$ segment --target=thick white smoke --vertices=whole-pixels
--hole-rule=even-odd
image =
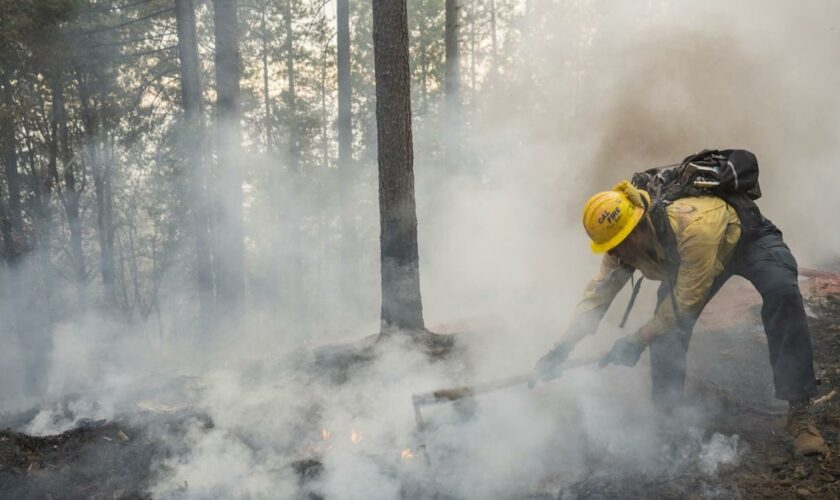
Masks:
[[[267,329],[258,310],[230,333],[218,354],[204,351],[201,338],[180,342],[166,352],[149,351],[145,344],[155,331],[120,332],[109,323],[94,319],[57,329],[48,371],[52,399],[80,393],[84,402],[39,413],[27,429],[39,434],[64,430],[82,418],[109,418],[138,409],[138,400],[154,406],[187,404],[213,418],[212,430],[197,420],[187,435],[189,451],[161,461],[164,473],[151,492],[159,497],[291,497],[299,491],[299,476],[289,465],[305,458],[319,458],[324,471],[306,487],[332,498],[395,498],[427,487],[460,498],[515,498],[525,493],[553,492],[583,476],[606,455],[611,467],[669,471],[655,438],[661,429],[649,404],[649,375],[645,359],[638,368],[584,368],[531,390],[523,386],[476,399],[476,407],[424,407],[430,426],[426,436],[432,467],[424,466],[410,398],[413,393],[527,372],[563,331],[585,282],[595,271],[599,259],[589,254],[579,222],[580,206],[590,194],[649,166],[671,163],[704,147],[746,147],[756,152],[762,165],[763,211],[781,227],[802,265],[836,261],[839,238],[829,217],[840,209],[832,182],[836,177],[840,29],[834,29],[840,10],[835,2],[638,2],[582,1],[536,2],[531,16],[521,19],[522,36],[511,39],[499,84],[479,90],[479,111],[466,126],[465,143],[470,165],[445,175],[433,165],[431,138],[418,138],[415,155],[424,313],[430,327],[465,319],[480,331],[463,338],[464,357],[433,364],[409,345],[382,345],[380,356],[341,385],[311,375],[311,345],[334,337],[291,319],[280,328]],[[698,463],[708,474],[737,461],[744,448],[736,437],[693,431],[673,454]],[[613,310],[598,336],[585,340],[572,356],[583,357],[600,353],[620,334]],[[196,375],[198,383],[177,389],[182,401],[152,389],[166,381]],[[376,308],[367,307],[357,330],[341,332],[352,339],[376,331]],[[358,288],[368,305],[378,296],[378,276],[366,275]],[[365,260],[378,250],[377,231],[366,231]],[[175,298],[165,314],[171,331],[181,320]],[[650,301],[637,307],[629,331],[650,313]],[[704,415],[692,415],[690,422],[702,428]],[[248,213],[252,220],[273,220],[261,213]]]

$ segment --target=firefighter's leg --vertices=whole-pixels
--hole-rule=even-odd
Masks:
[[[770,359],[773,371],[776,398],[792,401],[805,400],[816,395],[816,389],[810,332],[797,279],[798,271],[796,262],[780,234],[771,234],[762,237],[746,246],[739,255],[737,272],[749,280],[761,294],[763,301],[761,312],[764,328],[767,335]]]

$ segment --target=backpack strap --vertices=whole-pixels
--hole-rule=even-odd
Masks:
[[[633,307],[640,289],[644,277],[641,275],[637,281],[636,279],[634,284],[635,273],[631,275],[631,284],[633,288],[631,296],[620,323],[618,328],[624,328],[628,319],[630,313]]]
[[[655,203],[652,203],[649,211],[650,217],[657,239],[665,254],[666,264],[667,268],[666,275],[666,281],[676,321],[681,328],[683,323],[674,292],[681,259],[678,250],[676,237],[667,215],[667,202],[661,200]]]

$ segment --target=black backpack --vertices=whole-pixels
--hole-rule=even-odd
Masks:
[[[679,199],[687,197],[709,195],[720,197],[734,208],[738,214],[742,231],[742,241],[747,241],[763,233],[770,225],[760,212],[754,201],[761,197],[758,162],[754,154],[746,150],[732,149],[728,150],[703,150],[687,157],[681,163],[651,169],[634,174],[631,181],[634,186],[649,193],[651,200],[648,212],[661,243],[667,252],[677,250],[669,247],[675,242],[666,213],[667,206]]]
[[[761,197],[758,163],[755,155],[748,150],[730,149],[726,150],[703,150],[687,157],[680,163],[650,169],[633,174],[631,182],[634,186],[647,192],[651,198],[647,211],[659,241],[665,252],[669,267],[668,278],[671,298],[677,311],[673,290],[680,261],[676,240],[665,210],[671,203],[682,198],[709,195],[720,197],[734,208],[738,214],[741,227],[741,236],[739,244],[756,238],[765,232],[775,230],[775,226],[763,217],[754,201]],[[630,302],[621,323],[623,328],[641,282],[641,277],[634,287]]]
[[[651,169],[634,174],[631,181],[636,187],[647,190],[653,200],[669,203],[681,198],[691,196],[714,195],[725,199],[732,196],[746,195],[751,201],[762,197],[758,179],[759,174],[758,163],[754,154],[746,150],[731,149],[733,150],[703,150],[687,157],[680,163]]]

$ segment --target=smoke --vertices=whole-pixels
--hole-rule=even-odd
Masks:
[[[212,429],[196,419],[184,437],[186,451],[160,460],[161,474],[151,493],[157,498],[290,498],[304,489],[331,498],[392,498],[436,492],[458,498],[517,498],[525,494],[553,493],[591,473],[594,467],[668,474],[694,466],[712,478],[724,466],[736,464],[745,448],[739,437],[705,433],[707,414],[691,413],[675,431],[677,446],[666,450],[660,445],[665,426],[650,407],[647,358],[636,368],[582,368],[529,391],[523,386],[476,398],[471,405],[425,407],[426,433],[417,432],[411,394],[527,372],[562,333],[583,287],[598,265],[579,226],[580,206],[589,195],[647,167],[671,163],[703,147],[745,147],[757,153],[762,169],[762,210],[781,227],[801,264],[836,263],[839,238],[825,219],[840,210],[834,186],[837,152],[837,88],[838,6],[831,2],[775,3],[746,1],[701,3],[596,1],[542,2],[518,22],[523,35],[509,38],[499,78],[474,92],[478,110],[464,125],[464,165],[450,173],[436,167],[438,135],[418,134],[415,145],[422,289],[426,322],[433,328],[477,331],[458,338],[462,356],[432,363],[413,346],[395,341],[377,347],[376,360],[360,367],[341,385],[319,376],[311,351],[312,345],[374,333],[378,327],[377,237],[373,183],[361,188],[359,282],[352,298],[339,289],[326,292],[305,316],[266,310],[278,290],[256,288],[250,310],[210,349],[190,325],[195,317],[184,310],[191,297],[174,276],[162,303],[161,325],[126,327],[95,316],[63,323],[52,334],[44,369],[50,402],[24,429],[40,435],[66,430],[85,418],[114,418],[142,407],[191,407],[211,417]],[[340,266],[312,237],[326,200],[284,192],[308,221],[299,247],[256,256],[248,277],[261,285],[275,258],[290,270],[294,260],[322,254],[333,268]],[[274,236],[272,206],[258,193],[273,163],[259,159],[251,164],[246,200],[248,244],[264,249]],[[613,310],[597,336],[584,340],[573,355],[581,358],[602,353],[614,339],[642,323],[651,312],[649,289],[626,331],[618,330]],[[32,400],[5,390],[2,411],[19,410]],[[349,325],[331,309],[358,306]],[[299,472],[305,459],[319,460],[311,476]],[[721,362],[712,352],[691,353],[709,363]],[[372,178],[376,164],[368,163],[359,178]],[[14,372],[14,362],[0,350],[2,364]],[[421,446],[424,442],[432,464],[426,467]],[[296,293],[292,284],[283,284],[286,298]],[[309,273],[317,272],[311,261],[301,260]],[[172,336],[166,343],[158,328]]]

